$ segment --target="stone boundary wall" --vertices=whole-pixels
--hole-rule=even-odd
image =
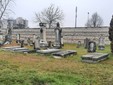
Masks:
[[[78,27],[77,28],[71,27],[65,27],[63,28],[62,29],[62,33],[64,41],[64,43],[78,43],[76,42],[81,41],[83,43],[85,38],[90,38],[91,40],[95,40],[97,44],[98,42],[98,40],[101,35],[103,35],[105,38],[105,44],[109,44],[110,42],[108,38],[108,34],[109,36],[108,32],[109,28],[108,30],[109,27],[96,28],[92,28]],[[24,39],[22,40],[29,38],[33,39],[33,34],[40,36],[40,29],[38,28],[31,28],[27,29],[14,29],[12,33],[13,35],[13,39],[16,39],[16,34],[20,34],[21,35],[21,39]],[[56,40],[54,39],[55,37],[54,29],[47,29],[47,41],[51,41],[53,42]],[[4,29],[3,31],[5,32]]]

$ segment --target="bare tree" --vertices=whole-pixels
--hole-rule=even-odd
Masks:
[[[47,9],[45,9],[40,13],[35,13],[36,17],[36,22],[44,22],[48,24],[50,29],[51,27],[52,26],[54,25],[54,23],[62,21],[64,17],[64,15],[62,11],[62,10],[59,9],[59,7],[55,7],[54,5],[50,5]]]
[[[3,17],[3,16],[7,15],[10,10],[11,12],[13,11],[9,8],[9,4],[15,0],[0,0],[0,21]]]
[[[97,13],[97,12],[93,14],[91,18],[87,21],[86,26],[89,27],[98,27],[102,26],[103,22],[103,20]]]

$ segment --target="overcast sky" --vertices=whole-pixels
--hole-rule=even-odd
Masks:
[[[88,12],[89,12],[89,16],[90,18],[92,14],[96,12],[101,16],[104,21],[104,26],[109,26],[109,25],[111,18],[111,17],[113,13],[113,0],[15,0],[15,4],[14,5],[11,9],[16,13],[9,16],[14,18],[14,19],[18,17],[23,17],[23,18],[28,20],[29,22],[29,27],[38,27],[38,24],[34,23],[35,17],[35,12],[37,12],[37,13],[41,11],[46,8],[52,4],[54,4],[54,5],[59,7],[62,11],[63,9],[64,15],[64,19],[62,25],[62,26],[67,27],[74,27],[75,25],[75,9],[76,5],[78,9],[77,26],[81,27],[85,26],[85,24],[87,20],[88,16]]]

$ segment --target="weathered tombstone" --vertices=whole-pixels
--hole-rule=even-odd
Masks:
[[[40,44],[42,47],[46,47],[48,44],[46,38],[46,23],[39,23],[40,29]]]
[[[99,45],[98,46],[99,50],[104,50],[105,46],[104,41],[105,43],[104,38],[104,36],[101,35],[99,39]]]
[[[33,43],[34,43],[36,39],[36,35],[34,33],[33,35]]]
[[[33,43],[31,39],[29,38],[28,37],[27,41],[30,46],[34,44]]]
[[[28,45],[28,38],[25,37],[24,40],[24,45]]]
[[[24,47],[24,40],[20,40],[20,43],[21,47]]]
[[[55,53],[53,53],[54,58],[63,57],[71,56],[72,55],[76,55],[77,53],[77,51],[73,50],[68,50],[64,51],[60,51]]]
[[[78,49],[81,45],[81,41],[78,41],[77,46]]]
[[[88,50],[87,48],[88,52],[96,52],[96,43],[94,41],[90,41],[88,44]]]
[[[107,53],[89,53],[85,55],[83,55],[81,56],[82,62],[93,63],[97,63],[104,60],[108,58],[109,54]]]
[[[59,22],[58,22],[54,31],[55,31],[55,42],[54,47],[57,48],[61,48],[62,47],[61,44],[61,38],[62,28],[61,30],[60,26]]]
[[[88,47],[88,45],[90,41],[91,40],[87,38],[85,39],[84,40],[84,48],[87,49]]]
[[[39,50],[40,48],[40,38],[38,36],[35,40],[34,44],[34,48],[35,50]]]
[[[111,42],[111,51],[113,54],[113,15],[110,23],[109,32],[109,39]]]
[[[7,33],[8,31],[7,36],[7,40],[10,44],[12,41],[12,29],[13,29],[12,25],[12,21],[10,20],[8,20],[8,28]]]
[[[51,48],[52,46],[52,42],[50,41],[48,41],[48,47]]]
[[[20,34],[16,34],[16,43],[20,43]]]

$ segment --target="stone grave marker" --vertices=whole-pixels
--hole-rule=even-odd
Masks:
[[[81,41],[78,41],[77,46],[78,49],[81,45]]]
[[[53,54],[54,58],[58,58],[65,57],[73,55],[76,55],[78,53],[74,50],[67,50],[65,51],[61,51],[54,53]]]
[[[92,63],[96,63],[100,61],[102,61],[106,59],[107,59],[109,54],[107,53],[91,53],[81,56],[81,58],[83,62]]]
[[[47,47],[48,45],[46,38],[46,23],[39,23],[40,29],[40,46],[43,47]]]
[[[40,48],[40,38],[38,37],[36,37],[34,44],[34,48],[35,50],[39,50]]]
[[[101,35],[99,39],[99,45],[98,46],[99,50],[104,50],[105,46],[105,40],[104,36]]]
[[[20,40],[20,43],[21,47],[24,47],[24,40]]]
[[[88,46],[90,39],[86,38],[85,40],[84,38],[84,48],[87,49],[88,47]]]
[[[16,34],[16,43],[18,43],[19,45],[20,41],[20,34]]]
[[[25,37],[24,40],[24,45],[28,45],[28,38]]]
[[[96,52],[96,42],[92,41],[90,41],[88,45],[88,50],[87,48],[88,52]]]
[[[62,29],[61,30],[60,26],[59,22],[58,22],[56,27],[54,31],[55,31],[55,40],[54,47],[57,48],[61,48],[62,47],[61,44],[61,39],[62,35],[61,37]]]

